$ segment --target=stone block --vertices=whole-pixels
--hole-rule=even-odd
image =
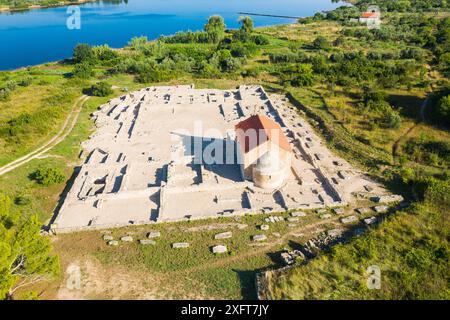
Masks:
[[[265,235],[255,235],[252,237],[253,241],[263,241],[267,240],[267,236]]]
[[[157,243],[153,240],[149,239],[143,239],[139,240],[139,243],[142,245],[154,245]]]
[[[388,210],[388,206],[375,206],[374,208],[375,212],[379,213],[383,213],[387,211]]]
[[[189,247],[189,243],[183,242],[181,243],[174,243],[172,244],[172,248],[176,249],[183,248],[187,248]]]
[[[123,236],[125,237],[121,237],[120,240],[124,242],[132,242],[133,240],[134,239],[130,236]]]
[[[291,212],[291,216],[294,217],[302,217],[306,216],[306,213],[305,212],[297,211],[295,212]]]
[[[150,239],[156,238],[161,236],[161,233],[158,231],[152,231],[148,233],[147,238]]]
[[[352,223],[358,221],[358,218],[354,215],[349,216],[344,218],[341,218],[340,221],[345,224],[350,223]]]
[[[212,248],[212,252],[215,254],[219,254],[228,252],[227,251],[227,247],[223,245],[217,245],[213,247]]]
[[[369,217],[371,218],[367,218],[363,220],[365,224],[370,225],[376,222],[377,220],[377,218],[375,217]]]
[[[227,239],[232,237],[232,233],[230,230],[229,232],[225,232],[217,234],[214,237],[214,239],[218,240],[223,239]]]
[[[359,208],[355,209],[356,212],[360,214],[368,213],[370,211],[369,208],[361,207],[363,208]]]

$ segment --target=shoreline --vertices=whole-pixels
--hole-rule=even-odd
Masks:
[[[98,2],[98,0],[78,0],[77,2],[65,1],[63,1],[57,4],[51,5],[30,5],[29,7],[23,8],[22,8],[0,7],[0,14],[5,13],[18,13],[33,10],[45,9],[63,7],[68,7],[74,5],[79,5],[88,3],[93,2]]]
[[[0,7],[0,15],[4,13],[17,13],[29,11],[34,10],[54,8],[61,7],[68,7],[74,5],[80,5],[88,3],[96,2],[100,3],[100,0],[78,0],[77,2],[63,1],[57,4],[45,6],[37,5],[33,5],[27,8],[23,8],[13,9],[4,7]],[[0,69],[0,72],[11,72],[32,67],[42,66],[46,64],[56,64],[71,58],[63,58],[58,60],[52,61],[47,61],[40,63],[30,65],[22,66],[16,68],[8,69]],[[271,24],[258,27],[255,27],[255,29],[269,27],[273,27],[281,25],[292,25],[298,23],[295,21],[288,22],[281,24]],[[242,14],[262,16],[270,16],[272,15],[260,14],[253,14],[245,12],[238,12]],[[274,17],[280,17],[287,18],[295,20],[302,17],[279,16],[275,15]],[[349,0],[341,0],[342,3],[349,3]],[[154,41],[158,39],[161,35],[154,39],[149,39],[149,41]],[[118,50],[122,49],[126,46],[112,49]],[[182,29],[178,31],[183,31]]]
[[[47,64],[57,64],[69,59],[71,59],[70,57],[66,57],[61,59],[52,61],[48,61],[31,65],[23,66],[12,69],[0,69],[0,73],[5,72],[14,72],[23,69],[27,69],[27,68],[43,66]],[[278,24],[271,25],[267,25],[256,27],[254,29],[272,27],[287,25],[294,25],[298,22],[293,22],[289,23],[283,24],[276,25]],[[115,47],[109,47],[113,50],[122,50],[127,47],[126,46],[125,44],[123,47],[113,48]],[[148,39],[149,42],[157,41],[159,37],[161,37],[161,34],[158,38],[152,39]],[[85,0],[83,1],[89,2],[96,1],[94,0]]]

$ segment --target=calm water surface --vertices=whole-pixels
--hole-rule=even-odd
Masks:
[[[208,17],[213,14],[218,14],[224,17],[227,27],[232,28],[238,27],[237,20],[239,16],[238,12],[248,12],[264,14],[298,16],[309,16],[318,11],[329,10],[341,5],[333,3],[329,0],[134,0],[111,2],[98,2],[81,5],[81,30],[69,30],[65,24],[69,16],[66,7],[33,10],[17,13],[0,13],[0,70],[14,69],[20,67],[58,60],[70,57],[74,46],[78,43],[88,43],[94,45],[107,44],[113,47],[123,47],[132,37],[144,35],[153,40],[161,35],[171,35],[178,31],[202,29]],[[253,16],[255,26],[260,26],[290,23],[293,19]]]

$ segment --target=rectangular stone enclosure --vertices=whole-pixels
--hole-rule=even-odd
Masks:
[[[364,193],[369,197],[381,197],[387,195],[386,190],[350,165],[330,152],[308,123],[284,97],[275,95],[269,96],[261,86],[243,86],[230,90],[196,89],[191,85],[150,87],[118,97],[101,106],[93,115],[96,129],[89,139],[82,143],[81,164],[76,169],[67,193],[62,196],[51,229],[55,232],[67,232],[89,229],[100,229],[131,225],[256,213],[266,213],[297,209],[307,209],[342,206],[355,200],[354,194]],[[272,190],[257,188],[252,181],[246,180],[238,160],[235,132],[236,124],[256,114],[270,118],[278,123],[292,150],[292,159],[287,170],[288,174],[281,187]],[[214,154],[215,162],[208,161],[208,155]],[[367,192],[367,186],[371,187],[371,192]]]

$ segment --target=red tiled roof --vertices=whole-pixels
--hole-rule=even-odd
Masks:
[[[378,12],[364,12],[361,14],[361,18],[375,18],[379,16]]]
[[[235,128],[237,134],[237,138],[240,143],[244,148],[245,153],[249,152],[252,149],[267,141],[267,140],[271,140],[279,145],[278,146],[286,150],[291,151],[292,149],[279,124],[271,119],[263,115],[254,115],[238,123]],[[256,130],[256,143],[249,143],[249,139],[245,135],[248,129]]]

